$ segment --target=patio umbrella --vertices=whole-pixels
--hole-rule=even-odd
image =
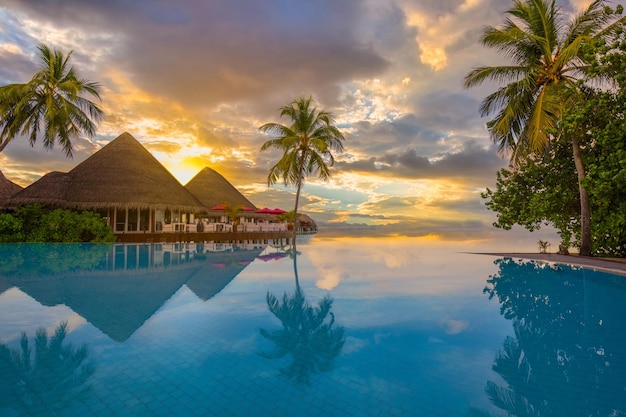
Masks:
[[[227,206],[223,204],[219,204],[210,208],[210,210],[215,211],[225,211],[227,208]],[[251,207],[245,205],[241,205],[239,208],[240,210],[245,211],[254,211],[255,209]]]
[[[265,262],[269,262],[268,261],[281,259],[287,256],[287,254],[283,252],[284,253],[272,253],[258,256],[257,259],[259,259]]]
[[[271,209],[266,207],[256,211],[256,213],[265,214],[275,214],[277,215],[285,213],[285,211],[279,208],[277,208]]]

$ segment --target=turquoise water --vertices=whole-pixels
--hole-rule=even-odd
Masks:
[[[296,262],[290,249],[261,245],[49,245],[0,245],[0,416],[536,416],[626,416],[626,278],[583,269],[465,253],[469,247],[424,240],[328,240],[313,238],[298,244]]]

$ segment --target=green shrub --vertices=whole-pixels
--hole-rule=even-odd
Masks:
[[[19,242],[23,241],[24,237],[23,230],[23,225],[21,221],[13,216],[9,214],[4,213],[0,213],[0,243],[4,243]]]
[[[97,213],[85,211],[80,213],[71,210],[57,209],[49,211],[39,205],[30,205],[19,208],[13,215],[7,214],[0,214],[0,242],[47,242],[64,243],[87,242],[114,242],[115,238],[112,228]]]
[[[61,243],[84,242],[112,242],[115,240],[112,229],[96,213],[90,212],[77,213],[72,211],[60,209],[56,209],[43,215],[37,229],[34,230],[28,240],[34,242],[57,242]]]

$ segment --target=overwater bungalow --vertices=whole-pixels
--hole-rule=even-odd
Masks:
[[[190,240],[180,233],[193,233],[234,231],[228,227],[217,228],[217,224],[227,225],[229,220],[225,209],[219,210],[219,204],[244,207],[239,223],[245,224],[240,230],[245,232],[246,224],[254,224],[259,216],[255,215],[256,207],[222,176],[211,168],[203,168],[185,187],[129,133],[123,133],[101,149],[67,173],[50,172],[26,188],[13,189],[14,193],[4,200],[4,207],[11,208],[37,203],[57,208],[95,211],[107,219],[119,241],[167,241]],[[11,194],[11,187],[7,180],[3,183],[9,190],[6,194]],[[190,239],[205,240],[206,236],[194,236]],[[177,234],[176,237],[166,237],[166,233]],[[0,189],[3,184],[0,177]]]

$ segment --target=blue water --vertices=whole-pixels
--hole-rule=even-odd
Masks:
[[[626,416],[626,277],[564,266],[464,253],[467,246],[415,240],[327,240],[314,238],[298,243],[296,261],[290,248],[259,245],[0,245],[0,416],[495,416]]]

